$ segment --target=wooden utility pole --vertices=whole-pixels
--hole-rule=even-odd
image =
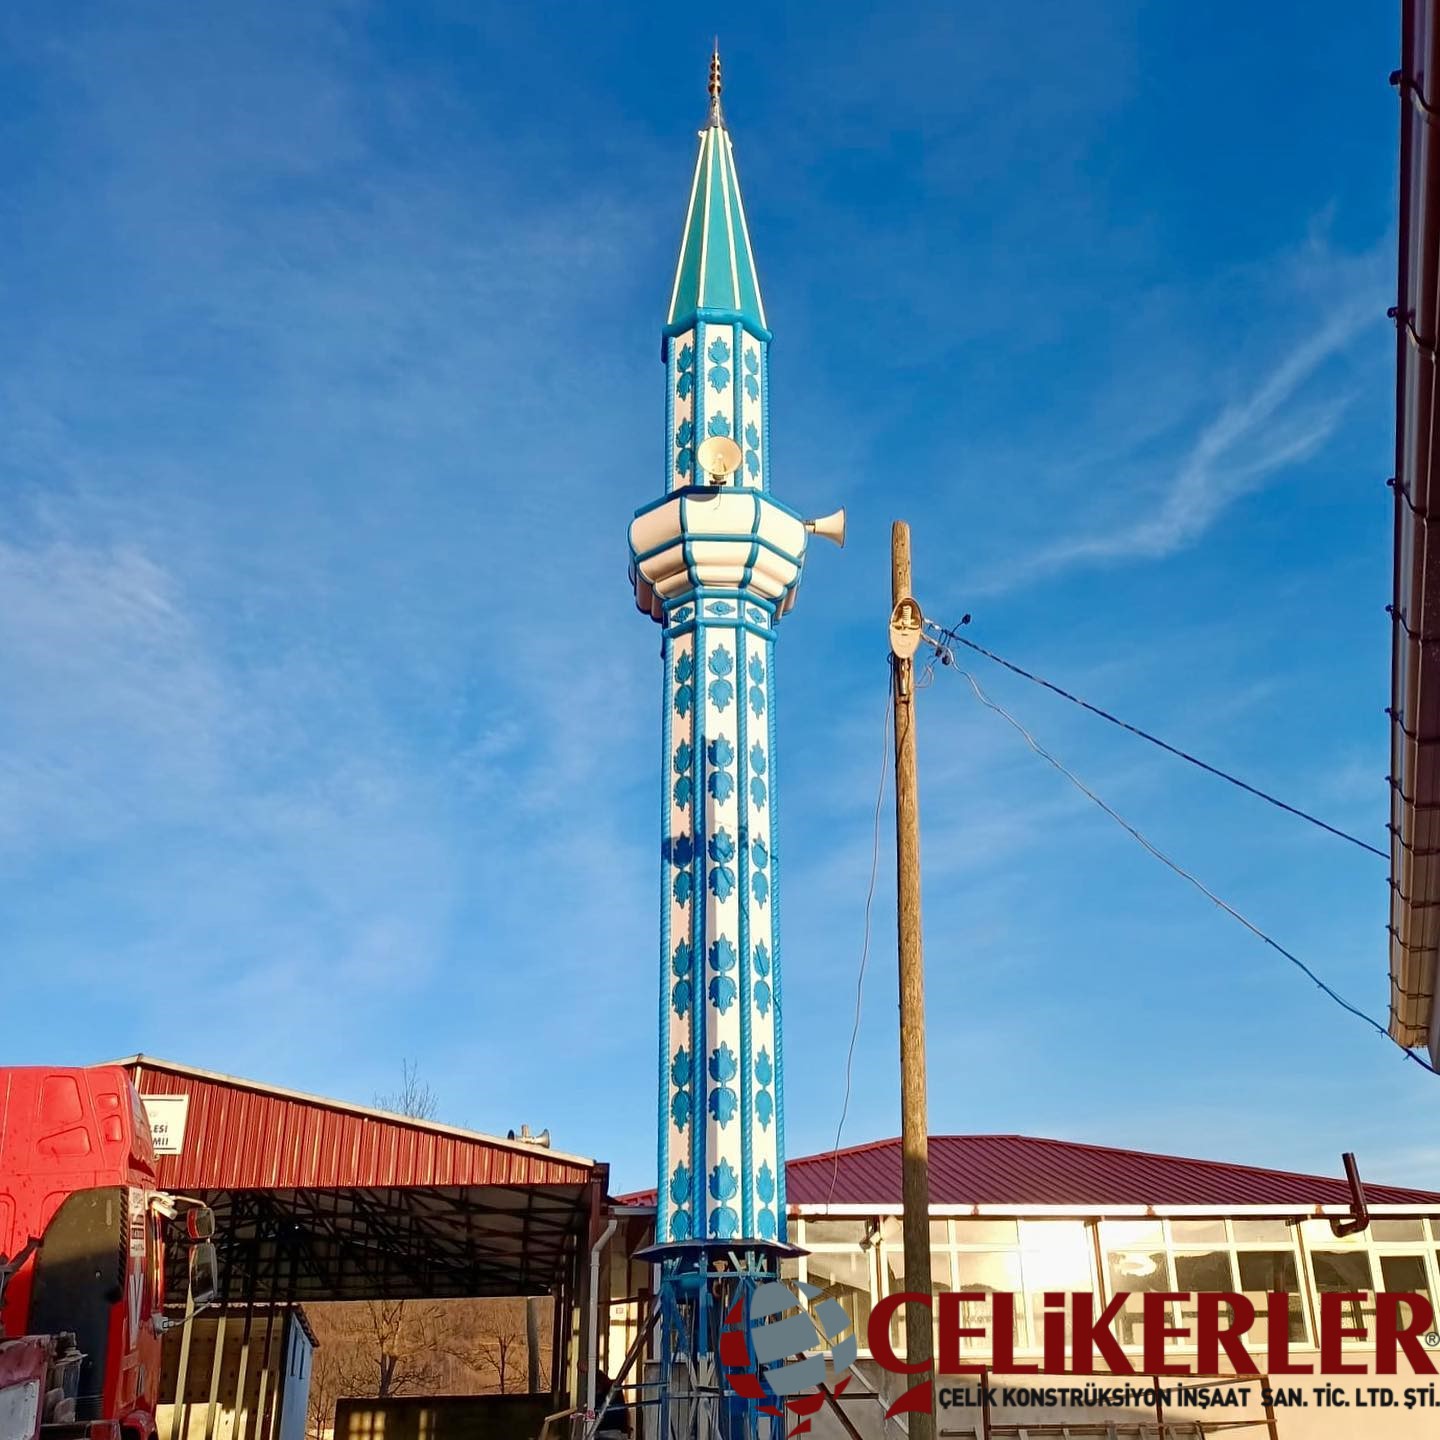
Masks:
[[[915,735],[913,655],[919,639],[922,615],[911,594],[910,533],[908,523],[897,521],[892,524],[892,691],[895,745],[900,1048],[902,1116],[903,1246],[906,1290],[932,1295],[929,1223],[927,1094],[918,804]],[[909,1440],[934,1440],[932,1310],[914,1302],[906,1305],[906,1350],[909,1363],[926,1362],[932,1405],[908,1415]]]

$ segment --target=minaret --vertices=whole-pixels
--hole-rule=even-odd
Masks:
[[[811,530],[841,539],[843,516],[810,523],[770,495],[768,328],[730,137],[722,111],[719,53],[711,57],[709,120],[702,130],[661,347],[665,370],[665,494],[637,511],[628,533],[636,605],[663,627],[659,1106],[657,1249],[670,1268],[706,1271],[707,1255],[750,1256],[747,1267],[763,1273],[786,1248],[780,902],[774,649],[778,621],[793,605]]]

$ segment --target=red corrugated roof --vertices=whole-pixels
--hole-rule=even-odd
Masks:
[[[174,1190],[428,1187],[585,1185],[596,1170],[595,1161],[523,1143],[269,1086],[145,1056],[134,1056],[120,1062],[129,1068],[141,1095],[189,1095],[183,1153],[158,1157],[160,1184]]]
[[[1347,1183],[1340,1179],[1020,1135],[948,1135],[929,1138],[929,1175],[931,1205],[1070,1206],[1090,1208],[1105,1206],[1346,1206],[1351,1202]],[[900,1205],[902,1197],[900,1139],[894,1138],[788,1161],[786,1172],[790,1205]],[[1366,1183],[1367,1198],[1372,1205],[1407,1205],[1440,1210],[1440,1193]],[[654,1189],[621,1198],[620,1204],[654,1205]]]

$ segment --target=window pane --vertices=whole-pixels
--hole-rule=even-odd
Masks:
[[[903,1224],[901,1218],[890,1216],[880,1219],[880,1234],[883,1245],[903,1246]],[[948,1224],[946,1220],[932,1218],[929,1223],[930,1239],[931,1246],[948,1246]]]
[[[1423,1221],[1416,1219],[1392,1220],[1373,1220],[1370,1229],[1373,1239],[1380,1242],[1413,1241],[1423,1240]]]
[[[1166,1291],[1176,1288],[1170,1283],[1166,1254],[1162,1251],[1131,1249],[1107,1251],[1106,1257],[1108,1284],[1112,1295],[1128,1292],[1137,1295],[1149,1291]],[[1135,1299],[1127,1301],[1117,1317],[1116,1332],[1123,1345],[1139,1345],[1141,1338],[1142,1301]]]
[[[893,1293],[907,1288],[904,1282],[905,1272],[905,1259],[903,1250],[888,1248],[883,1251],[886,1279],[886,1293]],[[947,1293],[952,1289],[950,1258],[946,1251],[930,1251],[931,1282],[934,1294]]]
[[[1264,1314],[1267,1293],[1286,1292],[1289,1296],[1289,1339],[1299,1341],[1307,1339],[1303,1305],[1299,1291],[1297,1270],[1293,1251],[1239,1251],[1236,1256],[1240,1283],[1240,1292],[1255,1304],[1258,1313]]]
[[[1420,1255],[1377,1255],[1382,1279],[1382,1290],[1390,1292],[1420,1293],[1430,1298],[1430,1287],[1424,1258]],[[1405,1327],[1412,1323],[1412,1310],[1408,1304],[1401,1302],[1397,1306],[1399,1311],[1398,1324]]]
[[[886,1248],[882,1251],[886,1294],[906,1290],[904,1255],[901,1249]],[[932,1294],[948,1293],[951,1288],[950,1256],[945,1252],[932,1251],[930,1257]],[[892,1342],[897,1354],[904,1354],[906,1347],[906,1312],[903,1306],[892,1318],[890,1329]],[[938,1306],[932,1309],[932,1354],[938,1346]]]
[[[1010,1219],[986,1219],[982,1220],[958,1220],[954,1222],[956,1244],[964,1245],[987,1244],[1006,1245],[1016,1245],[1018,1237],[1017,1221]]]
[[[1177,1290],[1183,1292],[1234,1292],[1231,1254],[1227,1249],[1186,1254],[1176,1254],[1173,1258]],[[1193,1337],[1198,1320],[1198,1301],[1179,1302],[1180,1324],[1190,1328]],[[1226,1305],[1223,1323],[1228,1323],[1232,1308]]]
[[[1100,1227],[1101,1240],[1106,1248],[1120,1249],[1125,1248],[1160,1248],[1164,1243],[1162,1222],[1156,1220],[1103,1222]]]
[[[857,1336],[863,1344],[871,1306],[869,1253],[832,1253],[818,1252],[806,1257],[808,1282],[834,1295],[855,1323]]]
[[[1175,1244],[1206,1244],[1215,1243],[1224,1244],[1227,1239],[1224,1219],[1205,1219],[1203,1220],[1171,1220],[1170,1225],[1172,1239]]]
[[[806,1219],[804,1225],[804,1244],[840,1243],[858,1245],[865,1243],[868,1222],[863,1218],[847,1218],[843,1219]]]
[[[1318,1251],[1312,1254],[1311,1260],[1317,1292],[1371,1292],[1373,1288],[1369,1255],[1362,1251]],[[1344,1324],[1352,1328],[1373,1325],[1373,1300],[1351,1301],[1343,1309]]]
[[[963,1252],[956,1257],[958,1292],[988,1295],[998,1291],[1019,1294],[1023,1288],[1020,1257],[1016,1251]],[[973,1302],[963,1302],[960,1307],[960,1324],[965,1327],[980,1327],[989,1330],[993,1317],[993,1310],[989,1300],[977,1300]],[[989,1340],[982,1338],[965,1338],[962,1348],[964,1353],[989,1353]],[[1015,1342],[1018,1347],[1026,1344],[1024,1315],[1017,1305]]]
[[[1306,1220],[1301,1227],[1308,1248],[1333,1251],[1340,1249],[1362,1249],[1366,1247],[1368,1238],[1366,1232],[1358,1232],[1343,1236],[1335,1236],[1329,1220]]]
[[[1292,1240],[1291,1228],[1284,1219],[1237,1219],[1232,1222],[1236,1243],[1281,1241],[1289,1244]]]
[[[1026,1221],[1022,1227],[1022,1268],[1030,1326],[1031,1344],[1039,1345],[1044,1292],[1089,1292],[1094,1290],[1093,1249],[1089,1227],[1082,1222],[1062,1221]],[[1071,1334],[1070,1311],[1066,1307],[1066,1336]]]
[[[1230,1291],[1234,1289],[1230,1252],[1220,1250],[1174,1255],[1177,1291]]]

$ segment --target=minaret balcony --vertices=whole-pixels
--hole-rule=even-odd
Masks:
[[[721,486],[693,486],[674,492],[637,512],[629,528],[630,572],[638,608],[663,624],[666,609],[697,591],[732,591],[761,601],[778,617],[792,608],[809,534],[800,516],[761,491]]]

